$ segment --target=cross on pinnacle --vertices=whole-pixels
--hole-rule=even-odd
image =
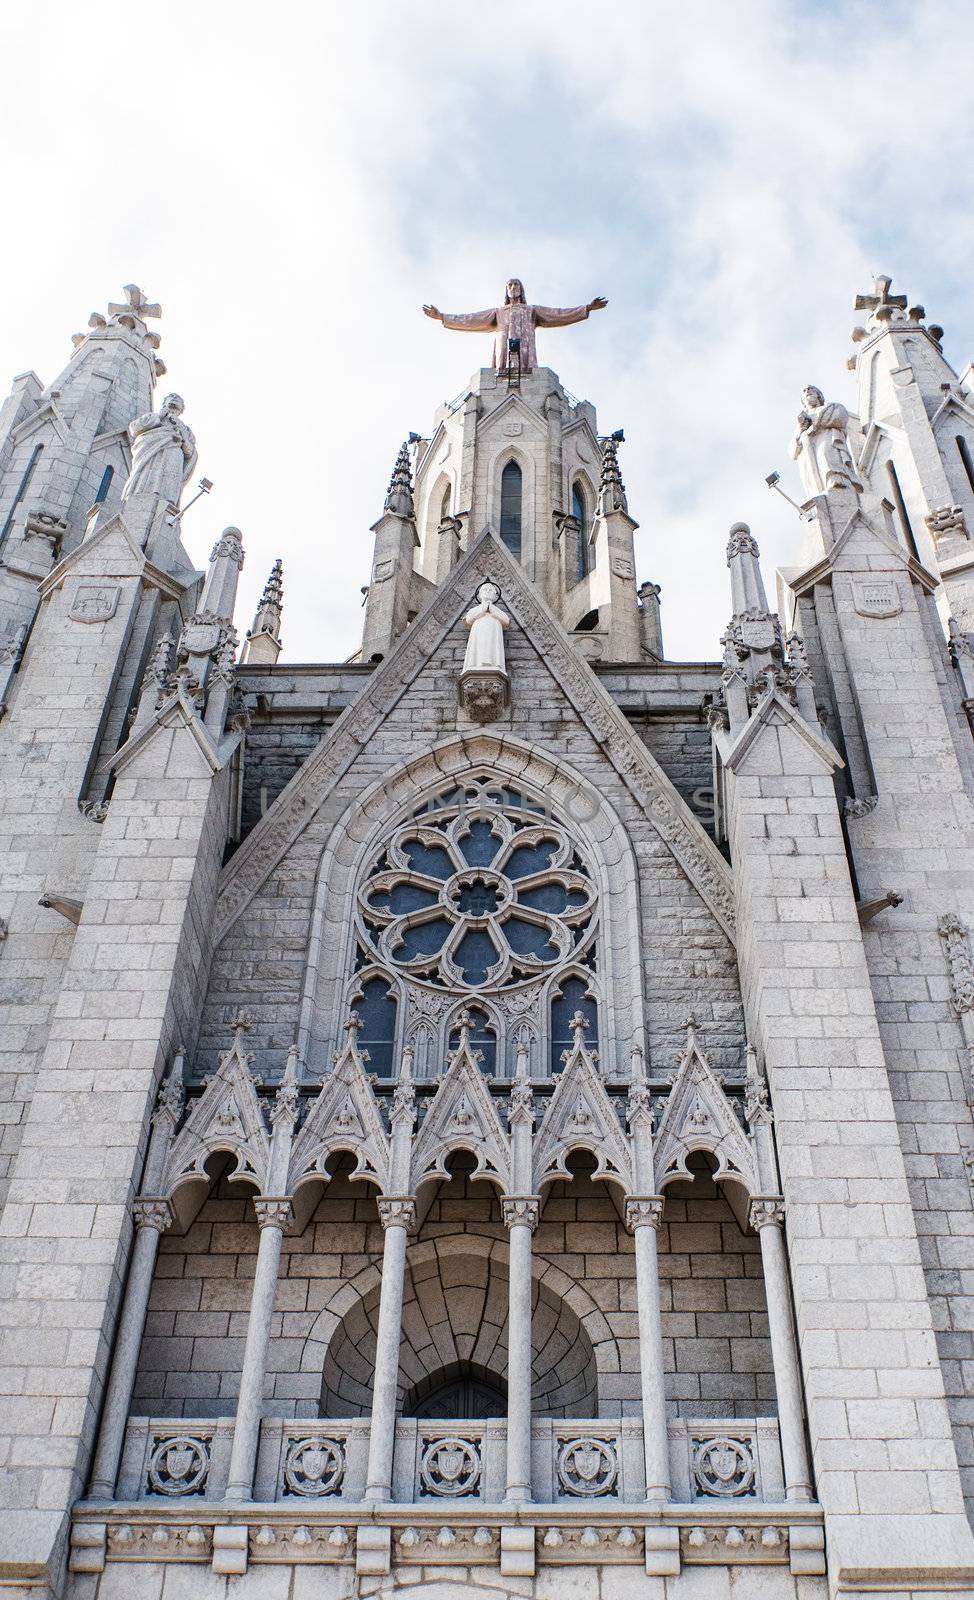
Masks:
[[[128,315],[144,321],[148,318],[158,319],[162,314],[161,304],[148,302],[142,289],[137,284],[130,284],[123,287],[126,303],[110,303],[108,309],[110,315],[117,316]]]
[[[888,320],[894,309],[905,310],[907,306],[907,296],[903,295],[890,296],[889,291],[892,280],[889,275],[879,275],[874,280],[874,290],[872,294],[856,294],[854,305],[855,310],[867,310],[873,313],[877,320]]]

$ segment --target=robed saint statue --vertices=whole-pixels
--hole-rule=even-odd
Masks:
[[[423,309],[426,315],[441,322],[448,329],[474,332],[494,330],[493,368],[503,371],[519,363],[511,357],[517,353],[522,374],[532,370],[537,366],[535,329],[570,325],[587,319],[590,312],[602,309],[608,304],[604,297],[597,297],[586,304],[567,308],[558,308],[527,304],[522,281],[512,278],[506,284],[504,305],[478,312],[446,315],[433,305],[424,305]]]

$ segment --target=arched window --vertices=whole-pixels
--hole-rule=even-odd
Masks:
[[[521,469],[515,461],[509,461],[503,470],[501,478],[501,503],[500,536],[502,541],[515,557],[520,561],[522,546],[522,501],[523,479]]]
[[[974,491],[974,463],[966,439],[961,435],[956,435],[957,448],[970,486]]]
[[[95,498],[95,504],[99,504],[103,503],[107,496],[114,474],[114,469],[111,465],[107,465],[104,471]]]
[[[450,517],[451,513],[451,487],[448,483],[443,493],[440,510],[440,522]]]
[[[375,975],[362,984],[358,994],[352,999],[363,1023],[358,1046],[369,1055],[369,1070],[381,1078],[393,1076],[393,1047],[395,1036],[397,1008],[394,991],[386,980]]]
[[[569,564],[571,581],[576,582],[581,580],[589,571],[588,558],[589,553],[588,534],[588,519],[584,494],[581,484],[576,480],[572,489],[572,514],[579,526],[576,549],[573,553],[575,559]]]
[[[572,975],[563,981],[554,993],[551,1004],[551,1050],[550,1071],[553,1077],[562,1067],[562,1055],[571,1050],[574,1043],[572,1023],[575,1013],[581,1013],[587,1024],[585,1036],[586,1047],[593,1050],[598,1048],[598,1028],[597,1009],[588,981],[579,975]]]

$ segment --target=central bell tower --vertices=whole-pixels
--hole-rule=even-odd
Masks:
[[[446,316],[430,305],[423,310],[450,329],[472,332],[494,330],[494,365],[477,370],[457,398],[437,409],[429,437],[411,434],[397,457],[382,516],[374,526],[375,553],[366,603],[361,660],[379,662],[480,535],[488,528],[505,544],[589,661],[652,662],[663,658],[657,586],[646,582],[637,592],[633,535],[638,525],[630,515],[618,458],[623,431],[600,436],[594,405],[569,393],[554,370],[536,364],[535,329],[579,322],[606,303],[600,298],[573,308],[527,305],[519,279],[507,284],[505,305],[482,312]]]

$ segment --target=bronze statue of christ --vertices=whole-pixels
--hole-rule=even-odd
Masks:
[[[462,314],[444,314],[433,305],[423,305],[425,315],[442,322],[445,328],[461,331],[495,331],[492,367],[505,372],[511,364],[512,343],[520,358],[520,371],[526,373],[537,366],[535,328],[566,326],[586,319],[592,311],[603,309],[608,301],[603,297],[597,297],[586,304],[566,309],[526,304],[523,284],[517,278],[507,282],[504,305],[479,312]]]

